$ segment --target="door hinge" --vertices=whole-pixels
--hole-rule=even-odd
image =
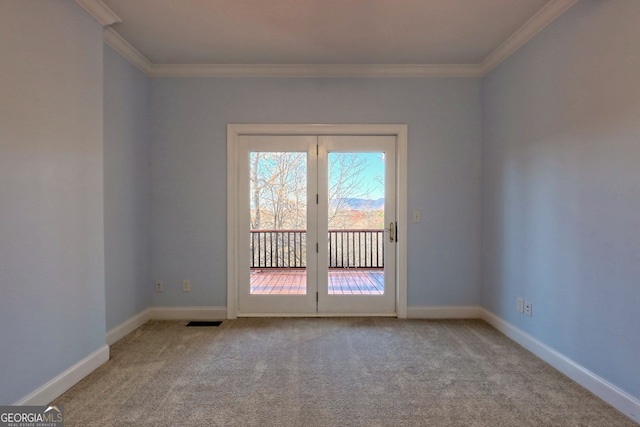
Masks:
[[[317,144],[316,147],[316,154],[319,155],[319,144]]]
[[[319,243],[316,243],[316,253],[320,252],[319,251]]]
[[[320,293],[316,292],[316,302],[319,302],[319,294]]]
[[[319,204],[319,194],[317,194],[316,197],[316,204]]]

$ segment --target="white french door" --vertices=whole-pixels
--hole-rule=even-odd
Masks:
[[[238,273],[239,314],[307,314],[317,312],[317,255],[314,248],[317,238],[317,136],[276,136],[250,135],[239,137],[240,162],[238,166],[239,176],[239,219],[240,241],[238,259],[240,266]],[[284,294],[285,284],[288,290]]]
[[[396,171],[395,136],[319,136],[318,141],[318,190],[320,194],[318,208],[318,236],[320,241],[318,255],[318,298],[317,311],[321,313],[364,314],[388,314],[396,312],[395,276],[396,252]],[[361,175],[355,177],[354,182],[347,182],[339,191],[335,189],[350,169]],[[349,195],[335,195],[341,191],[348,193],[351,185],[362,187],[355,190],[356,206],[350,205]],[[362,162],[369,159],[381,165],[377,168],[373,165],[359,166]],[[360,204],[368,204],[367,209],[358,209]]]
[[[237,211],[236,284],[238,316],[267,315],[393,315],[397,313],[396,250],[397,235],[396,162],[397,139],[394,135],[259,135],[238,135],[237,142]]]

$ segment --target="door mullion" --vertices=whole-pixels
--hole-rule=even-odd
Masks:
[[[307,229],[308,237],[313,237],[308,240],[309,249],[307,254],[308,270],[308,290],[311,295],[315,294],[315,312],[318,313],[318,295],[319,271],[318,254],[317,256],[319,239],[318,234],[319,211],[318,206],[319,195],[320,191],[318,187],[318,172],[320,167],[319,163],[318,148],[318,139],[316,135],[308,147],[309,159],[308,187],[309,191],[309,200],[307,206]],[[315,252],[312,248],[315,243]],[[313,270],[309,269],[312,265]]]
[[[327,243],[328,229],[328,169],[327,150],[326,145],[323,141],[325,137],[319,136],[317,146],[318,165],[317,184],[319,198],[317,203],[318,219],[317,227],[318,239],[318,251],[317,255],[318,269],[318,278],[317,282],[318,292],[318,312],[323,312],[326,304],[326,296],[328,293],[328,247]]]

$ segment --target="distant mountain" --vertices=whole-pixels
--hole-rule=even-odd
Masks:
[[[370,210],[379,210],[384,208],[384,198],[375,199],[375,200],[370,199],[356,198],[342,198],[334,201],[333,204],[335,206],[339,204],[341,207],[353,210],[359,210],[363,211]]]

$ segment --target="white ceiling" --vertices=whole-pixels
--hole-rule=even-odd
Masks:
[[[571,6],[576,0],[182,0],[101,0],[121,21],[111,25],[111,38],[121,39],[115,45],[129,45],[139,52],[151,67],[160,64],[208,64],[214,66],[240,65],[244,66],[285,65],[294,64],[308,66],[384,65],[401,66],[413,65],[432,66],[480,65],[515,38],[523,39],[519,45],[507,46],[511,52]],[[100,3],[100,0],[75,0],[87,9],[87,3]]]

